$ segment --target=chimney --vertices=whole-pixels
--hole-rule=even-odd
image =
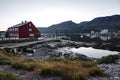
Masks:
[[[27,23],[26,19],[25,22],[26,23]]]
[[[23,20],[22,23],[23,25]]]

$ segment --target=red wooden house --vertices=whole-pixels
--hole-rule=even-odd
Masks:
[[[37,38],[41,36],[40,32],[39,31],[31,21],[29,22],[25,21],[24,23],[22,20],[22,23],[20,23],[11,27],[9,27],[6,33],[6,37],[13,38]]]

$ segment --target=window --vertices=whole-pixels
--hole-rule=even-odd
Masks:
[[[32,33],[29,34],[30,37],[34,37],[34,34]]]
[[[19,34],[11,34],[13,33],[9,34],[9,36],[14,37],[19,37]]]
[[[19,34],[16,34],[16,37],[19,37]]]
[[[31,24],[29,24],[29,27],[31,27]]]
[[[18,31],[18,28],[15,28],[15,31]]]
[[[12,31],[12,28],[10,28],[9,31]]]
[[[10,28],[7,30],[12,31],[18,31],[18,28]]]
[[[12,31],[14,31],[14,28],[12,28]]]
[[[32,31],[31,27],[30,29],[29,27],[29,31]]]

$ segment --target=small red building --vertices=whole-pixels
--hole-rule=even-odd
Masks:
[[[31,21],[29,22],[25,21],[24,23],[22,20],[22,22],[18,24],[8,28],[7,32],[6,33],[6,37],[13,38],[20,38],[18,39],[23,38],[37,38],[41,36],[40,32]]]

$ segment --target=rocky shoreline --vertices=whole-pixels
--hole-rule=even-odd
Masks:
[[[23,50],[22,53],[20,53],[21,56],[27,58],[43,59],[54,58],[52,57],[57,58],[72,58],[82,60],[90,60],[90,58],[83,54],[70,52],[64,50],[64,52],[60,52],[59,49],[59,48],[68,47],[66,46],[73,47],[76,45],[73,45],[74,43],[73,44],[68,42],[63,41],[61,42],[56,42],[44,44],[38,44],[34,46],[22,49]]]
[[[72,48],[76,47],[74,48],[85,47],[91,47],[91,46],[96,49],[98,49],[96,48],[100,49],[102,48],[98,48],[98,47],[99,46],[94,43],[90,43],[78,42],[63,40],[61,40],[61,41],[49,43],[37,44],[33,46],[29,47],[17,48],[20,49],[20,52],[17,53],[19,53],[24,57],[32,57],[36,59],[44,59],[56,57],[67,58],[75,58],[75,57],[79,59],[86,60],[91,60],[91,59],[93,60],[94,58],[90,58],[83,54],[77,53],[73,54],[73,52],[68,51],[70,52],[68,52],[64,50],[60,50],[58,51],[59,48],[68,47]],[[105,45],[109,45],[104,43],[103,43]],[[60,52],[63,51],[65,52]],[[100,46],[102,46],[101,44]],[[95,47],[96,45],[97,47]],[[19,51],[18,49],[17,51]]]
[[[23,58],[28,58],[41,59],[45,60],[43,59],[54,58],[52,57],[57,58],[76,58],[80,60],[93,60],[91,59],[86,56],[81,54],[77,54],[77,52],[74,56],[72,52],[66,53],[57,52],[57,49],[63,47],[69,46],[71,47],[75,47],[77,48],[83,46],[88,47],[93,46],[91,47],[106,49],[110,48],[111,45],[106,43],[100,43],[103,45],[98,46],[98,44],[92,43],[76,42],[70,41],[72,42],[66,41],[62,41],[58,42],[46,43],[41,44],[37,44],[33,46],[30,47],[16,48],[13,51],[20,54]],[[99,76],[95,77],[91,77],[87,80],[120,80],[120,60],[115,64],[101,64],[97,66],[99,66],[101,70],[103,70],[106,75],[107,76]],[[15,73],[16,75],[21,76],[21,79],[24,80],[63,80],[59,77],[43,77],[35,75],[32,75],[32,73],[24,70],[18,70],[20,71],[10,68],[12,67],[8,65],[2,66],[4,65],[0,65],[0,71],[11,72],[11,71]],[[108,46],[110,47],[107,47]],[[118,47],[119,49],[119,46]]]

